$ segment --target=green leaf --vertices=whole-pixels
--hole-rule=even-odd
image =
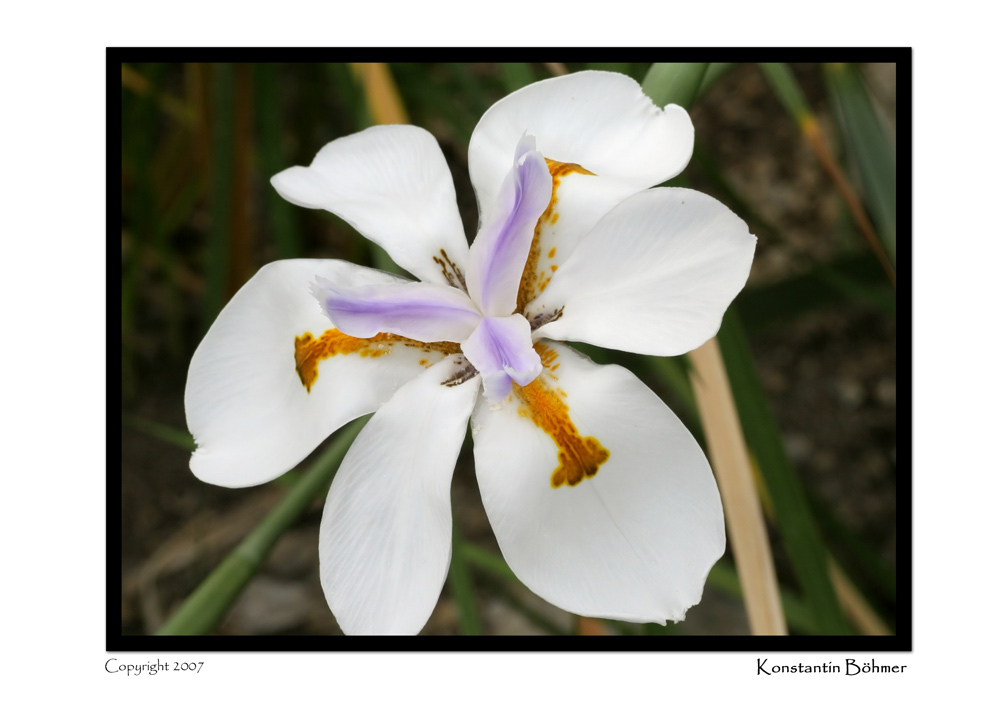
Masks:
[[[737,64],[733,63],[710,63],[707,68],[698,90],[698,97],[700,97],[718,80],[731,70]]]
[[[807,101],[792,73],[788,66],[783,63],[761,63],[760,66],[776,93],[779,99],[794,118],[800,124],[810,118],[811,114]]]
[[[889,128],[879,116],[856,66],[841,63],[824,65],[824,73],[830,98],[844,139],[847,155],[859,174],[867,203],[876,226],[878,235],[893,263],[896,263],[896,160],[895,149]]]
[[[686,108],[690,107],[698,93],[706,74],[709,63],[658,63],[652,65],[642,83],[643,90],[659,107],[672,103]]]
[[[283,533],[299,518],[316,496],[328,486],[351,444],[370,416],[365,416],[342,428],[324,452],[267,516],[222,562],[199,586],[157,632],[157,635],[200,635],[208,633],[218,624],[260,567]]]
[[[524,63],[499,63],[501,76],[505,89],[509,92],[513,92],[536,81],[536,77],[530,64]]]
[[[664,635],[675,636],[679,634],[677,626],[678,625],[667,622],[666,626],[653,623],[647,623],[642,625],[642,635],[655,635],[660,636]]]
[[[193,437],[187,431],[179,429],[132,415],[123,413],[122,418],[123,424],[138,431],[160,440],[189,451],[194,451],[196,447]]]
[[[863,283],[830,268],[821,268],[815,272],[815,276],[843,294],[847,299],[866,304],[875,309],[894,317],[896,312],[895,293],[880,286]]]
[[[734,303],[746,328],[751,330],[776,323],[786,322],[796,317],[810,314],[820,308],[858,302],[890,316],[895,316],[895,296],[885,281],[884,272],[874,256],[867,252],[841,258],[829,264],[816,267],[812,271],[784,279],[764,286],[748,287]]]
[[[461,548],[461,552],[465,560],[476,567],[503,581],[511,582],[524,586],[509,567],[502,556],[471,543],[464,543]]]
[[[611,362],[612,352],[607,349],[582,342],[569,341],[565,343],[589,358],[596,363],[605,365]]]

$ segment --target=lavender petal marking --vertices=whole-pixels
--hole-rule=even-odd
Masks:
[[[530,325],[522,315],[516,314],[505,317],[484,317],[470,337],[462,343],[462,352],[481,374],[487,398],[494,402],[503,401],[510,393],[512,380],[521,385],[527,385],[537,377],[542,369],[540,358],[532,346]]]
[[[549,204],[552,191],[552,178],[544,158],[535,148],[534,136],[524,135],[516,146],[514,163],[502,185],[494,203],[470,250],[468,281],[470,295],[486,316],[505,316],[514,311],[520,279],[530,250],[536,223]]]
[[[323,310],[338,329],[349,336],[369,338],[381,333],[390,333],[424,342],[439,341],[461,342],[471,335],[482,317],[472,302],[462,291],[450,287],[429,283],[415,282],[367,285],[345,288],[323,278],[318,278],[312,289]]]

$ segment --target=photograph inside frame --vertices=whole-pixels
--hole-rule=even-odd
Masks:
[[[896,129],[910,146],[911,51],[845,50],[842,63],[195,63],[134,61],[128,51],[109,52],[109,76],[121,64],[122,214],[122,478],[108,483],[108,650],[455,650],[454,644],[330,641],[335,635],[514,636],[675,636],[677,641],[628,641],[634,651],[866,651],[849,669],[877,671],[899,663],[867,653],[912,649],[909,376],[903,375],[902,471],[897,475],[896,330],[897,213],[903,213],[904,371],[909,367],[910,153],[903,153],[903,208],[896,209]],[[571,640],[547,646],[506,640],[459,642],[464,650],[603,650]]]

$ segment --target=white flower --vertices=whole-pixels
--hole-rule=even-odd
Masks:
[[[422,280],[418,283],[341,261],[289,260],[266,265],[227,305],[192,358],[185,398],[188,421],[198,445],[190,466],[201,480],[233,487],[264,483],[296,465],[333,431],[357,416],[376,411],[346,456],[329,492],[320,533],[321,580],[332,610],[345,633],[415,633],[426,623],[445,581],[451,554],[450,485],[453,469],[471,416],[477,474],[483,502],[504,557],[518,577],[542,598],[573,613],[634,621],[680,620],[700,599],[707,572],[725,549],[724,525],[717,487],[703,452],[670,409],[632,373],[616,365],[600,366],[557,341],[568,340],[663,357],[688,352],[715,334],[725,309],[746,282],[756,242],[743,222],[717,201],[695,191],[651,187],[681,172],[691,155],[694,131],[687,113],[676,105],[658,109],[633,80],[618,74],[584,72],[533,84],[501,100],[485,114],[472,136],[468,161],[481,212],[480,231],[470,249],[463,233],[450,174],[438,145],[426,131],[412,126],[378,126],[326,145],[308,168],[292,167],[271,180],[280,194],[297,205],[331,210],[388,251],[398,264]]]

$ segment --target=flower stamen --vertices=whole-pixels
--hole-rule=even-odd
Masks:
[[[459,371],[441,383],[442,386],[452,387],[460,385],[472,379],[479,373],[474,366],[463,357],[456,361],[457,365],[461,366]]]
[[[553,312],[542,312],[535,315],[529,320],[531,330],[533,331],[550,322],[560,319],[563,315],[564,307],[560,307]]]
[[[460,289],[468,294],[465,277],[461,270],[450,258],[445,250],[441,247],[440,252],[441,257],[433,256],[433,261],[441,267],[442,273],[452,287]]]

